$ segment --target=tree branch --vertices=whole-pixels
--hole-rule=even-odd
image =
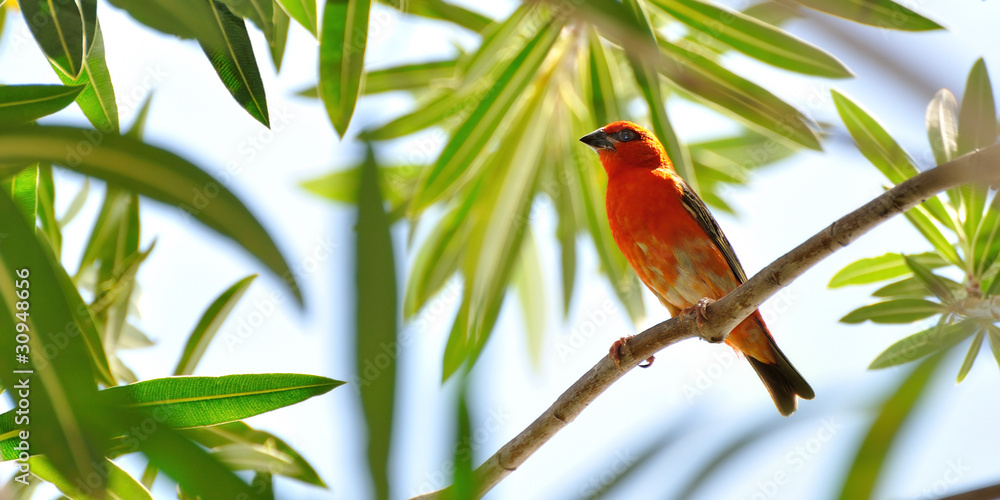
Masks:
[[[816,264],[880,224],[946,189],[973,182],[1000,184],[1000,145],[994,145],[967,155],[922,173],[898,185],[832,224],[769,265],[735,290],[708,306],[700,330],[693,314],[682,314],[654,326],[631,338],[621,350],[622,371],[618,370],[608,357],[604,357],[566,391],[539,417],[474,471],[477,498],[481,497],[519,466],[562,428],[577,417],[585,408],[616,381],[642,361],[664,348],[685,339],[700,337],[710,342],[722,342],[731,331],[765,301]],[[426,500],[449,498],[447,488],[413,498]]]

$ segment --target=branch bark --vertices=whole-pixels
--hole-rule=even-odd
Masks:
[[[682,340],[699,337],[710,342],[722,342],[731,330],[746,318],[765,301],[816,264],[890,218],[911,208],[942,191],[963,184],[977,182],[1000,186],[1000,145],[995,145],[969,154],[908,179],[830,225],[763,269],[734,291],[707,306],[700,331],[693,314],[682,314],[654,326],[631,338],[621,350],[621,372],[608,357],[604,357],[559,397],[545,412],[474,471],[476,498],[480,498],[518,467],[550,438],[575,418],[593,401],[616,381],[642,361],[664,348]],[[417,496],[413,500],[445,499],[449,497],[449,488]]]

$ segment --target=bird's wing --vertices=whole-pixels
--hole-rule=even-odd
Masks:
[[[718,224],[698,195],[687,185],[687,184],[682,182],[682,194],[681,199],[684,207],[697,221],[725,258],[729,266],[740,284],[744,283],[747,279],[744,271],[731,245]]]

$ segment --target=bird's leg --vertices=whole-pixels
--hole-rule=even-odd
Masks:
[[[621,366],[621,354],[619,349],[623,347],[627,349],[627,342],[632,337],[622,337],[613,343],[609,351],[609,357],[620,371],[624,371]],[[653,362],[656,356],[651,356],[645,360],[645,364],[639,364],[638,366],[642,368],[648,368]]]

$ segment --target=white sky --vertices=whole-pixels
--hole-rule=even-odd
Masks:
[[[261,273],[208,352],[195,374],[302,372],[347,380],[352,376],[353,210],[306,195],[296,184],[356,160],[361,150],[350,139],[365,126],[382,123],[413,107],[410,99],[396,94],[362,99],[345,143],[336,138],[320,104],[291,95],[316,80],[316,42],[293,24],[283,71],[275,76],[261,33],[251,30],[267,93],[273,131],[268,132],[233,102],[196,44],[157,34],[102,1],[99,13],[124,128],[131,122],[152,81],[155,96],[146,131],[146,140],[181,154],[215,174],[232,164],[242,171],[229,184],[271,232],[293,267],[306,269],[307,312],[281,306],[240,345],[226,344],[269,295],[282,289],[241,249],[202,227],[188,223],[172,208],[144,200],[143,239],[158,245],[142,271],[141,328],[159,343],[153,348],[126,353],[125,360],[141,379],[168,376],[199,314],[221,291],[247,274]],[[727,348],[690,340],[660,354],[654,367],[627,375],[492,492],[489,498],[577,498],[585,495],[664,432],[680,428],[682,434],[620,492],[619,498],[670,498],[710,452],[747,427],[763,425],[779,429],[729,462],[697,498],[818,498],[830,496],[872,415],[871,404],[896,383],[904,369],[870,372],[865,369],[878,352],[918,327],[839,324],[840,316],[866,302],[872,288],[826,289],[828,278],[850,261],[891,251],[922,252],[930,247],[900,218],[889,223],[817,266],[764,307],[779,345],[817,391],[793,418],[781,419],[747,363],[733,360]],[[622,309],[597,273],[597,258],[581,240],[577,300],[565,322],[557,308],[558,281],[552,210],[542,202],[534,233],[542,245],[550,302],[547,347],[553,354],[559,341],[575,347],[570,357],[548,356],[537,373],[527,361],[522,322],[515,301],[508,304],[475,372],[473,411],[477,464],[528,424],[605,353],[612,340],[633,332]],[[920,412],[906,426],[878,491],[878,498],[911,498],[962,490],[996,481],[1000,467],[995,417],[1000,411],[1000,372],[987,347],[962,385],[953,384],[964,351],[946,360]],[[849,144],[839,139],[827,145],[828,154],[806,153],[755,174],[749,186],[725,194],[741,217],[718,216],[749,275],[855,207],[882,192],[883,178]],[[446,293],[424,312],[400,358],[393,496],[401,499],[450,481],[441,471],[450,459],[452,386],[440,386],[440,359],[457,300]],[[249,424],[278,434],[308,458],[331,489],[323,490],[284,479],[275,481],[279,498],[355,499],[370,495],[357,430],[363,424],[355,391],[344,386],[305,403],[249,419]],[[950,33],[906,34],[833,23],[856,34],[861,45],[904,47],[908,64],[937,87],[947,86],[959,97],[972,61],[983,55],[997,82],[1000,60],[994,23],[1000,13],[997,2],[942,2],[917,2],[916,8],[954,29]],[[790,29],[842,58],[860,78],[832,83],[875,113],[917,158],[928,150],[922,120],[928,96],[905,91],[854,52],[800,22]],[[471,46],[476,38],[438,23],[408,20],[393,11],[376,6],[367,62],[372,68],[451,54],[455,44]],[[838,122],[827,92],[832,82],[796,77],[734,56],[731,66],[824,120]],[[0,45],[0,83],[57,83],[19,16],[9,16]],[[716,115],[685,103],[671,103],[672,118],[686,139],[710,137],[726,126]],[[83,211],[65,233],[68,268],[76,268],[80,249],[101,203],[103,184],[96,185]],[[61,210],[81,183],[80,176],[62,171],[56,176]],[[44,122],[85,124],[84,116],[73,106]],[[646,327],[667,317],[648,296]],[[473,6],[496,17],[510,10],[512,2]],[[161,477],[154,493],[170,499],[174,487]],[[138,475],[145,461],[136,457],[123,463]],[[405,228],[397,227],[398,256],[404,254]],[[413,145],[393,143],[392,153],[405,154]],[[776,477],[788,477],[786,485],[769,486]],[[692,386],[703,392],[688,401]]]

